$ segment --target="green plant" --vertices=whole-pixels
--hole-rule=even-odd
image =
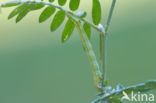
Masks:
[[[100,93],[97,99],[92,102],[95,103],[101,102],[108,103],[113,103],[111,102],[117,103],[121,103],[122,92],[124,91],[129,94],[132,90],[136,92],[138,91],[145,92],[150,91],[148,90],[156,89],[156,81],[149,81],[140,85],[138,85],[130,87],[123,87],[119,85],[117,85],[117,89],[114,90],[109,87],[106,79],[105,62],[105,41],[107,34],[108,36],[108,31],[116,1],[117,0],[113,0],[112,3],[109,13],[107,21],[105,25],[100,24],[101,20],[102,11],[101,9],[101,5],[99,0],[91,0],[93,1],[92,12],[92,17],[93,23],[89,21],[88,21],[84,18],[88,15],[86,11],[81,11],[77,13],[73,12],[78,9],[80,2],[80,0],[70,0],[69,5],[70,10],[68,10],[62,7],[66,4],[67,0],[58,0],[58,5],[54,5],[52,2],[55,0],[49,0],[49,2],[39,1],[15,1],[7,2],[1,5],[1,7],[5,8],[6,7],[18,6],[9,14],[8,19],[14,18],[12,17],[17,16],[16,20],[16,24],[17,23],[23,19],[28,13],[34,11],[34,10],[38,10],[46,6],[46,7],[41,14],[39,18],[39,22],[41,23],[45,21],[53,15],[56,11],[56,9],[58,9],[57,13],[55,15],[51,24],[51,30],[52,32],[56,30],[63,22],[66,16],[68,20],[66,24],[62,33],[62,41],[63,43],[67,41],[76,27],[78,31],[82,41],[83,47],[89,59],[91,67],[93,72],[94,82],[95,86]],[[92,28],[96,29],[99,33],[100,43],[99,42],[100,52],[100,62],[98,62],[90,41],[91,30]]]

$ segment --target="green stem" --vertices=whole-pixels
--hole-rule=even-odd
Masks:
[[[77,29],[78,29],[80,37],[81,38],[84,49],[89,59],[90,63],[90,64],[92,68],[94,79],[94,83],[98,91],[101,92],[103,91],[102,86],[102,73],[100,71],[99,65],[96,58],[95,54],[92,48],[92,46],[89,40],[88,39],[88,38],[85,34],[81,25],[80,21],[75,21]]]
[[[104,82],[106,79],[106,72],[105,68],[106,70],[105,56],[105,50],[106,52],[105,47],[105,35],[106,34],[102,33],[100,35],[100,56],[101,64],[102,72],[102,76],[103,84],[102,82],[103,86],[105,86]]]
[[[105,46],[106,42],[105,44],[106,40],[105,41],[108,31],[109,27],[112,17],[114,9],[116,2],[116,0],[113,0],[112,3],[109,13],[106,25],[105,30],[104,32],[101,32],[100,39],[100,58],[101,62],[102,74],[103,83],[102,83],[105,87],[105,83],[104,83],[106,79],[106,59],[105,61],[106,56],[105,58],[106,52],[106,48]]]
[[[112,17],[115,6],[116,2],[116,0],[113,0],[112,3],[109,13],[106,25],[105,32],[107,34],[109,27]]]

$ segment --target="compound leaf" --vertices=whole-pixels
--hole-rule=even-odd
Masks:
[[[62,34],[62,42],[63,42],[67,41],[70,37],[72,33],[74,30],[75,26],[74,22],[70,19],[69,19],[66,24],[64,30]]]
[[[91,32],[91,28],[89,24],[88,23],[84,23],[83,27],[85,32],[86,32],[88,38],[90,41]]]
[[[58,0],[58,4],[62,6],[65,5],[66,1],[67,0]]]
[[[40,23],[43,22],[52,16],[56,10],[54,7],[50,6],[48,6],[48,7],[44,9],[44,10],[41,14],[39,18],[39,21]]]
[[[78,9],[80,2],[80,0],[70,0],[70,2],[69,6],[72,11],[74,11]]]
[[[96,26],[97,25],[100,23],[101,19],[101,6],[99,0],[93,0],[92,16],[93,22]]]
[[[55,31],[63,22],[65,18],[65,12],[61,10],[59,11],[58,11],[54,17],[54,18],[51,24],[51,31]]]

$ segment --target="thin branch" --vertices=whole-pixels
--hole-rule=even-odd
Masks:
[[[33,3],[46,5],[54,7],[60,10],[64,11],[68,14],[70,14],[70,15],[75,17],[79,19],[79,20],[84,22],[88,24],[95,29],[100,32],[102,31],[97,27],[97,26],[92,23],[91,23],[85,19],[80,17],[74,13],[60,6],[50,3],[43,1],[10,1],[5,3],[4,3],[0,6],[3,7],[7,6],[5,5],[14,4],[19,4],[17,3],[21,4],[28,3]]]
[[[101,32],[100,39],[100,55],[101,63],[102,73],[103,77],[102,75],[103,79],[103,85],[105,86],[104,82],[106,79],[106,61],[105,58],[106,60],[105,54],[106,56],[106,52],[105,48],[106,50],[105,43],[106,45],[105,41],[106,42],[105,38],[106,40],[106,35],[108,31],[108,30],[112,17],[116,2],[116,0],[113,0],[112,3],[109,13],[106,25],[105,29],[104,27],[105,31],[103,32]]]
[[[92,101],[92,103],[97,103],[104,100],[105,101],[109,100],[107,101],[109,101],[117,99],[119,99],[123,96],[122,92],[123,94],[123,91],[127,93],[128,94],[130,94],[132,91],[136,93],[137,92],[147,92],[153,90],[155,90],[156,88],[156,80],[151,80],[149,81],[148,81],[144,83],[132,86],[130,86],[120,90],[116,90],[116,91],[107,95],[105,95],[96,99],[97,100]]]
[[[116,0],[113,0],[112,3],[109,13],[106,25],[105,32],[107,34],[110,24],[112,17],[115,6],[116,2]]]

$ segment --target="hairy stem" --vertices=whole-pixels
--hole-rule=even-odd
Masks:
[[[93,74],[94,78],[94,82],[96,87],[99,92],[102,92],[103,91],[102,86],[102,73],[100,71],[99,65],[96,58],[95,54],[90,43],[90,41],[89,41],[87,36],[85,35],[82,27],[80,21],[76,21],[76,26],[79,32],[80,38],[81,38],[84,49],[89,59],[91,67],[92,67]]]

